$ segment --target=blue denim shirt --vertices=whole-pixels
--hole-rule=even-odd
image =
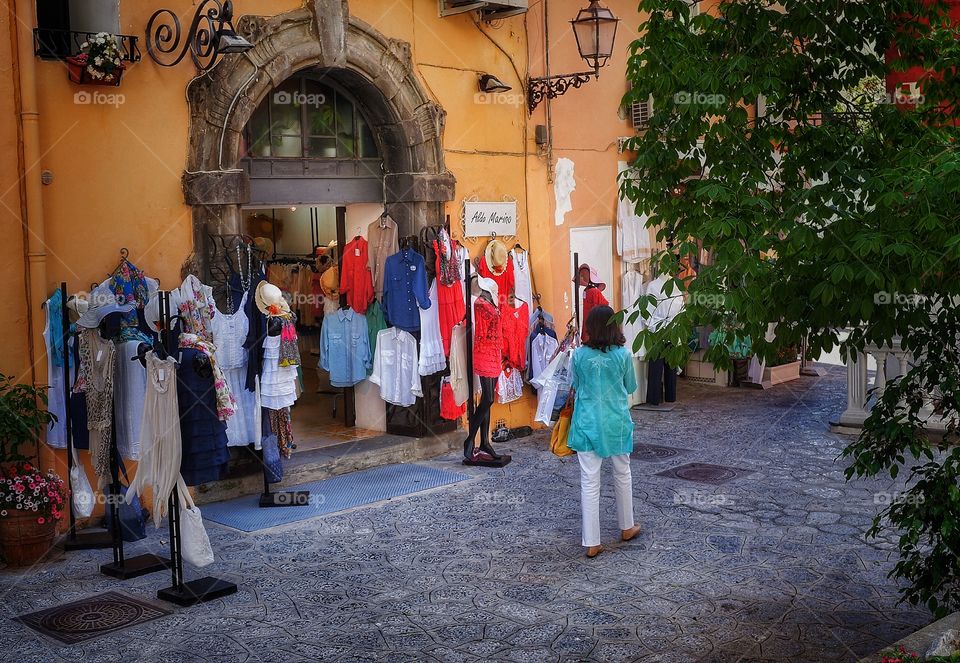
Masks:
[[[429,309],[431,304],[429,297],[426,271],[424,258],[411,248],[406,248],[387,258],[384,269],[384,282],[383,307],[387,324],[409,332],[418,332],[420,328],[419,309]]]
[[[322,325],[320,344],[320,368],[329,372],[331,385],[337,387],[346,387],[353,386],[367,377],[368,370],[372,364],[366,317],[357,313],[351,309],[346,309],[324,316]]]

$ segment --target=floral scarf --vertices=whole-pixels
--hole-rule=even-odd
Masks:
[[[298,337],[295,323],[296,319],[295,314],[291,314],[282,318],[281,338],[279,352],[279,360],[278,364],[280,367],[295,366],[300,366],[300,358],[298,344]]]
[[[211,365],[216,393],[218,419],[225,421],[235,413],[237,402],[231,391],[223,373],[215,357],[216,349],[214,345],[197,334],[191,333],[182,333],[179,338],[179,348],[192,348],[200,351],[207,355]]]
[[[149,287],[144,272],[128,261],[124,260],[110,279],[110,289],[117,297],[118,303],[135,303],[139,309],[144,307],[149,298]],[[135,310],[122,314],[120,325],[120,333],[117,341],[122,342],[134,340],[147,343],[151,342],[145,333],[139,329],[139,322],[136,308]]]
[[[292,428],[292,420],[289,408],[283,408],[279,410],[268,410],[271,428],[277,438],[278,447],[283,457],[288,459],[292,456],[292,452],[295,447]]]

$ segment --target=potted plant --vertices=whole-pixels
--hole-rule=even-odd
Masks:
[[[105,32],[99,32],[81,45],[81,53],[75,56],[67,57],[68,74],[71,81],[78,84],[85,84],[111,86],[119,86],[125,67],[122,52],[115,36]]]
[[[775,359],[768,363],[764,371],[763,383],[769,383],[771,386],[796,379],[800,378],[800,364],[799,351],[796,346],[789,346],[780,350]]]
[[[64,482],[53,470],[43,472],[36,468],[20,450],[25,445],[37,445],[42,429],[56,418],[46,409],[47,399],[44,390],[28,385],[15,383],[11,377],[0,374],[0,554],[10,566],[30,565],[41,559],[51,548],[56,531],[56,524],[63,516],[67,498]]]

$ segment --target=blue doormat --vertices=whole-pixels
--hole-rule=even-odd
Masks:
[[[277,492],[295,491],[310,491],[310,500],[307,506],[259,507],[259,494],[201,506],[204,519],[247,532],[256,531],[332,513],[462,481],[471,477],[461,473],[414,464],[396,464],[356,472],[323,480],[277,490]]]

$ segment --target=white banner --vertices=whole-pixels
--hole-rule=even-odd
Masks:
[[[470,237],[477,237],[490,236],[493,232],[498,236],[515,236],[517,231],[517,202],[464,202],[465,222],[465,236]]]

